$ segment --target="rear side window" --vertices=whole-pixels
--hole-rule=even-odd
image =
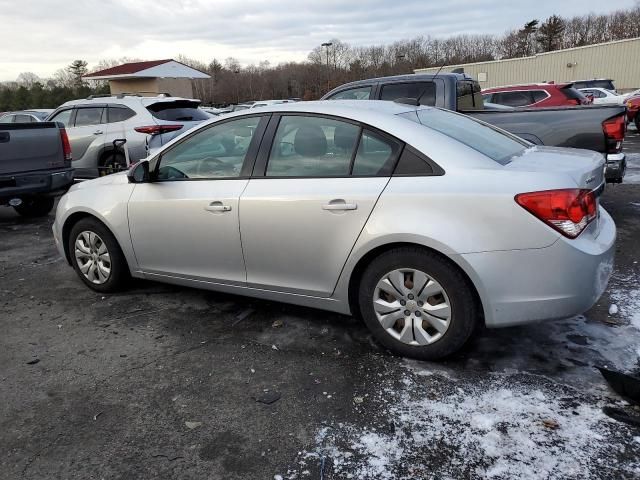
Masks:
[[[478,82],[469,80],[465,80],[457,82],[456,86],[457,106],[458,110],[464,111],[467,110],[482,110],[484,105],[483,97],[481,93],[481,88]]]
[[[207,114],[198,108],[198,104],[194,102],[182,101],[177,101],[173,102],[159,102],[148,106],[147,109],[155,118],[168,121],[197,121],[206,120],[210,118]]]
[[[542,90],[535,90],[531,91],[534,103],[536,103],[545,100],[549,96],[546,91]]]
[[[456,140],[481,153],[502,165],[509,164],[511,158],[524,152],[527,144],[490,126],[484,124],[470,117],[452,113],[437,109],[430,109],[426,110],[419,110],[417,114],[421,124]]]
[[[398,142],[369,130],[363,130],[360,140],[352,171],[352,175],[357,176],[386,176],[391,174],[398,154],[401,146]]]
[[[345,90],[338,92],[327,99],[334,100],[366,100],[370,99],[372,88],[372,86],[364,86]]]
[[[135,112],[131,109],[123,105],[119,105],[115,106],[109,106],[108,111],[108,123],[114,123],[124,121],[135,116]]]
[[[436,88],[434,82],[412,82],[410,83],[395,83],[384,85],[381,92],[380,99],[391,101],[402,98],[413,98],[418,99],[419,103],[422,105],[434,106],[436,98]]]
[[[83,126],[96,125],[102,123],[102,117],[104,108],[100,107],[96,108],[80,108],[77,110],[75,122],[75,127]]]
[[[493,102],[498,104],[515,107],[521,107],[531,105],[534,101],[531,91],[508,91],[504,92],[494,93]]]
[[[14,123],[14,121],[15,115],[6,115],[2,117],[0,117],[0,123]]]

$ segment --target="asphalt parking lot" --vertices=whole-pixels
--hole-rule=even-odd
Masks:
[[[127,293],[103,296],[86,289],[69,266],[57,256],[51,233],[52,216],[38,221],[21,219],[9,209],[0,209],[0,467],[0,478],[129,479],[179,479],[366,478],[377,479],[454,478],[638,478],[640,474],[640,430],[610,419],[601,412],[605,404],[629,409],[604,383],[593,365],[605,365],[625,371],[637,371],[640,348],[640,134],[630,130],[625,147],[631,161],[626,184],[607,187],[602,202],[618,224],[617,266],[607,292],[586,315],[562,321],[482,332],[462,354],[441,364],[413,362],[390,356],[375,344],[362,323],[354,318],[299,307],[141,281],[135,282]]]

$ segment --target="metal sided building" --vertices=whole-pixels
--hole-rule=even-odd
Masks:
[[[640,88],[640,37],[543,53],[528,57],[446,66],[442,68],[443,73],[462,68],[465,73],[478,80],[483,89],[498,86],[550,81],[561,82],[599,78],[613,79],[617,90],[623,92]],[[432,67],[423,69],[416,69],[414,73],[436,73],[440,67]]]

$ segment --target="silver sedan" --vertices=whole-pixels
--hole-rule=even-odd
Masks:
[[[534,146],[475,119],[438,109],[385,102],[322,101],[269,106],[216,118],[172,141],[153,156],[122,173],[75,185],[59,202],[53,230],[58,249],[88,287],[103,293],[124,288],[130,276],[280,301],[361,316],[381,344],[397,354],[422,359],[439,359],[462,348],[480,322],[492,328],[571,316],[589,310],[605,289],[612,269],[616,228],[609,214],[598,204],[603,185],[604,158],[595,152]]]

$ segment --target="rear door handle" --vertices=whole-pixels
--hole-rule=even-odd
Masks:
[[[97,130],[92,133],[95,135],[100,135],[104,133],[102,130]]]
[[[322,207],[323,210],[333,211],[356,210],[357,208],[357,203],[347,203],[342,199],[335,199],[337,200],[332,200],[327,204],[323,204]]]
[[[216,201],[212,202],[203,208],[207,211],[214,212],[226,212],[231,211],[232,207],[228,205],[224,205],[221,201]]]

